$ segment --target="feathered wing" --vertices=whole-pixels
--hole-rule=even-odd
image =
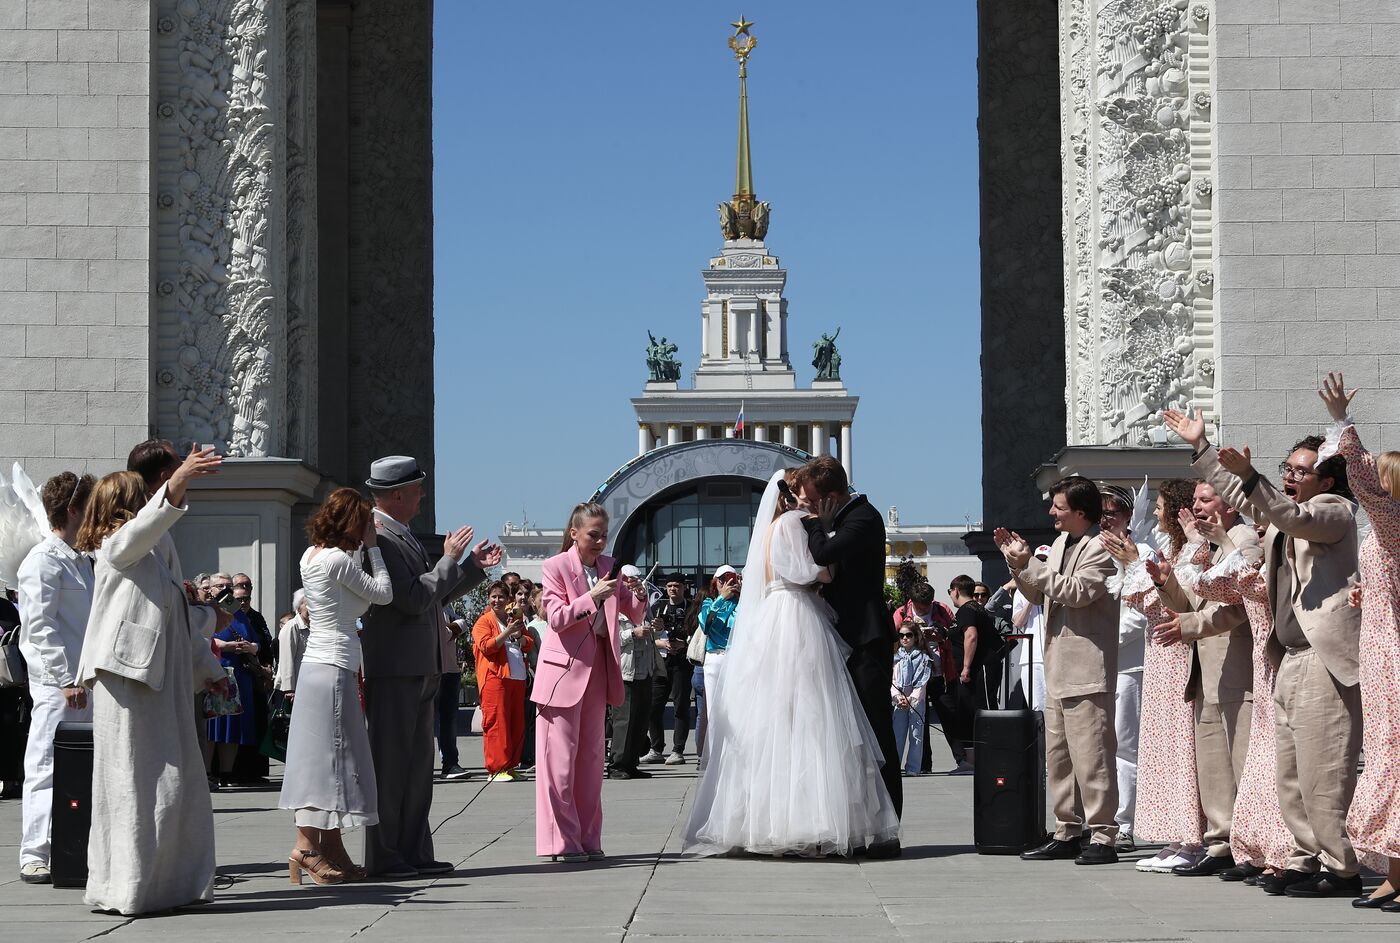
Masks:
[[[1148,545],[1160,553],[1163,543],[1153,515],[1155,501],[1150,492],[1147,478],[1144,477],[1143,485],[1135,492],[1130,528],[1130,533],[1135,542]]]
[[[12,467],[12,477],[9,481],[0,472],[0,584],[10,587],[17,587],[17,572],[30,550],[45,539],[47,533],[46,518],[38,491],[17,461]]]

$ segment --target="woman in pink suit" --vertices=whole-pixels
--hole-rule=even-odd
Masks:
[[[602,555],[608,540],[609,520],[605,508],[593,502],[575,506],[561,553],[545,561],[542,572],[544,609],[550,629],[540,653],[531,699],[539,706],[536,730],[537,855],[558,861],[577,862],[604,857],[601,844],[602,811],[601,794],[604,769],[604,721],[608,705],[621,705],[624,689],[620,665],[619,613],[640,625],[646,617],[644,589],[637,579],[625,579],[620,595],[612,558]]]

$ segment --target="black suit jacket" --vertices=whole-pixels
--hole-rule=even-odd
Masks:
[[[839,512],[834,522],[834,534],[829,537],[817,518],[807,518],[804,523],[808,533],[810,550],[816,563],[822,566],[836,565],[832,581],[823,590],[824,597],[837,613],[837,632],[854,649],[878,642],[883,643],[893,650],[895,630],[892,617],[885,602],[886,533],[883,519],[863,495],[857,495]]]

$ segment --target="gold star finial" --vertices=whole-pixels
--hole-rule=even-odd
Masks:
[[[748,21],[741,15],[740,20],[730,23],[736,30],[735,35],[750,35],[750,27],[754,25],[752,21]]]

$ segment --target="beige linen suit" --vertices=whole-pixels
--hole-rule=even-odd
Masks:
[[[1281,812],[1295,842],[1288,869],[1315,873],[1321,864],[1342,877],[1358,871],[1357,859],[1346,832],[1345,820],[1356,784],[1361,721],[1358,675],[1360,613],[1348,603],[1349,588],[1358,573],[1358,544],[1353,503],[1340,496],[1324,493],[1302,503],[1292,501],[1261,475],[1245,483],[1220,467],[1214,447],[1207,447],[1193,465],[1229,503],[1270,524],[1263,541],[1265,577],[1269,580],[1271,605],[1279,611],[1274,589],[1281,564],[1292,568],[1289,605],[1309,647],[1286,650],[1274,636],[1265,651],[1278,668],[1275,690],[1278,790]]]
[[[1055,839],[1077,841],[1085,825],[1092,831],[1092,842],[1112,845],[1119,829],[1115,820],[1118,801],[1115,766],[1114,702],[1118,661],[1120,608],[1118,600],[1108,591],[1107,582],[1117,569],[1094,529],[1070,546],[1068,534],[1059,534],[1045,563],[1032,557],[1025,568],[1014,575],[1019,589],[1032,604],[1042,605],[1044,622],[1045,730],[1047,778],[1056,818]]]
[[[1198,790],[1208,826],[1204,836],[1209,855],[1228,856],[1234,803],[1248,752],[1252,714],[1253,686],[1252,633],[1243,604],[1228,605],[1202,600],[1179,582],[1170,574],[1159,591],[1167,607],[1180,614],[1182,639],[1192,646],[1192,663],[1184,698],[1194,704],[1194,729]],[[1229,530],[1230,540],[1251,565],[1258,566],[1263,560],[1263,549],[1252,525],[1240,522]],[[1226,556],[1218,547],[1210,560],[1213,566]]]

